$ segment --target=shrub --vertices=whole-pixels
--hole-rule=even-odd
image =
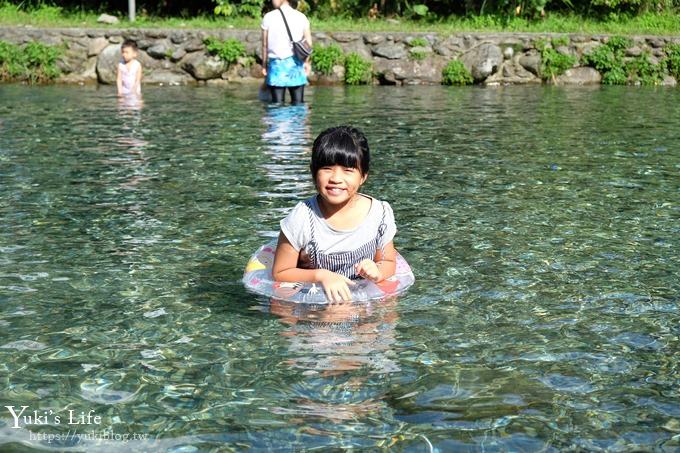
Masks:
[[[570,42],[570,40],[568,36],[559,36],[561,37],[556,37],[551,40],[552,44],[553,47],[556,48],[560,46],[568,46]]]
[[[632,40],[629,38],[621,36],[614,36],[609,38],[606,44],[609,48],[616,52],[624,52],[628,47],[632,46]]]
[[[412,47],[425,47],[429,46],[429,44],[428,40],[422,37],[416,37],[411,40],[408,44]]]
[[[644,85],[655,85],[659,84],[663,81],[664,73],[664,68],[659,64],[654,64],[649,60],[650,54],[646,52],[633,58],[626,63],[627,80],[633,83],[638,83]]]
[[[624,63],[625,49],[632,43],[629,39],[624,37],[614,36],[609,39],[606,43],[597,47],[589,54],[583,56],[583,63],[593,67],[601,73],[603,78],[601,83],[612,85],[621,85],[627,83],[627,75]]]
[[[467,85],[472,84],[474,80],[471,74],[461,61],[457,60],[450,60],[442,72],[442,83],[445,85]]]
[[[427,52],[419,51],[411,51],[409,54],[410,58],[414,60],[418,61],[422,60],[426,58],[428,54]]]
[[[623,68],[623,52],[615,52],[612,48],[605,44],[597,47],[590,53],[583,56],[582,61],[585,64],[594,68],[602,73],[603,77],[605,77],[607,73],[618,68]]]
[[[672,44],[665,47],[666,56],[661,63],[664,68],[668,71],[668,73],[680,81],[680,44]]]
[[[608,85],[623,85],[627,84],[627,77],[625,69],[623,67],[617,66],[608,71],[602,75],[602,83]]]
[[[552,46],[543,40],[539,40],[535,44],[541,55],[541,60],[540,75],[543,80],[553,80],[557,77],[576,64],[578,60],[573,56],[560,53],[554,48],[561,46],[565,46],[569,44],[569,37],[561,37],[552,39]]]
[[[246,55],[245,46],[244,44],[237,40],[232,38],[222,41],[212,37],[207,37],[204,42],[209,53],[217,56],[229,65],[236,63],[239,58]]]
[[[0,41],[0,80],[7,81],[23,80],[31,83],[42,82],[47,82],[52,80],[59,76],[60,71],[56,64],[58,59],[62,52],[59,47],[51,46],[36,42],[32,42],[27,44],[22,48],[16,45],[2,41]]]
[[[330,75],[334,66],[342,63],[344,55],[342,50],[337,44],[333,44],[326,46],[314,45],[314,49],[311,55],[311,60],[314,70],[325,75]]]
[[[370,82],[372,78],[372,63],[364,59],[359,54],[352,52],[345,57],[345,83],[352,85],[365,84]]]
[[[647,85],[659,84],[663,79],[664,72],[669,66],[665,59],[659,65],[651,63],[649,53],[644,53],[625,62],[625,50],[632,45],[632,41],[628,38],[617,36],[613,36],[606,43],[594,49],[590,54],[584,55],[583,63],[593,67],[603,75],[602,83],[612,85],[623,85],[631,82]]]
[[[263,0],[238,0],[234,2],[227,0],[214,0],[216,4],[214,11],[215,15],[230,16],[247,16],[255,18],[260,17],[262,10]]]

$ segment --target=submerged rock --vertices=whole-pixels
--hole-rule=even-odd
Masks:
[[[28,350],[41,350],[47,347],[45,344],[38,342],[30,340],[19,340],[0,346],[0,348],[5,349]]]
[[[193,82],[194,79],[187,73],[167,70],[155,70],[150,72],[143,77],[143,83],[148,84],[173,85],[181,85]]]

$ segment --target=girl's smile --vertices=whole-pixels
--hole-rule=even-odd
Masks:
[[[331,204],[342,204],[352,199],[366,178],[358,169],[345,167],[338,165],[322,167],[319,171],[316,176],[317,187],[322,197]]]

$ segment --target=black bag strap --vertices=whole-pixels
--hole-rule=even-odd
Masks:
[[[285,15],[281,9],[282,8],[278,8],[279,12],[280,12],[284,22],[287,32],[288,35],[291,42],[292,43],[294,42],[293,39],[289,26],[286,19]]]

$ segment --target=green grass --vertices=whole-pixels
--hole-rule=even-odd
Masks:
[[[504,18],[496,16],[454,17],[434,22],[411,21],[402,19],[397,23],[385,20],[370,21],[366,19],[354,19],[340,18],[322,19],[311,18],[313,31],[357,31],[370,32],[391,31],[452,33],[457,32],[495,32],[502,31],[515,32],[602,33],[622,35],[641,34],[680,34],[680,14],[653,14],[649,13],[637,16],[613,18],[603,21],[571,15],[548,14],[544,20],[532,21],[520,18]],[[29,25],[39,27],[112,27],[95,22],[99,14],[85,11],[64,11],[58,7],[44,6],[28,11],[0,1],[0,26]],[[113,27],[156,28],[220,28],[259,29],[259,19],[241,17],[233,18],[224,18],[208,16],[189,18],[162,18],[141,16],[134,24],[124,20]]]

